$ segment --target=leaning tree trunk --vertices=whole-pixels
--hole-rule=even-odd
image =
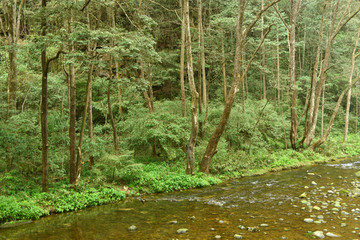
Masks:
[[[348,92],[347,98],[347,102],[345,120],[345,127],[344,132],[343,143],[345,144],[347,140],[348,131],[349,123],[350,108],[351,100],[351,87]],[[355,61],[356,59],[359,55],[356,54],[357,50],[357,48],[360,36],[360,27],[359,27],[357,36],[354,48],[352,54],[351,62],[351,66],[349,78],[349,84],[351,84],[355,67]]]
[[[193,61],[191,43],[192,45],[191,36],[190,26],[189,7],[189,0],[184,0],[184,12],[186,24],[186,38],[187,60],[187,67],[188,71],[189,85],[191,93],[191,107],[192,127],[187,152],[187,162],[186,173],[193,175],[195,171],[195,146],[198,133],[198,129],[199,127],[198,123],[197,108],[199,95],[196,89],[194,77],[193,66]]]
[[[328,137],[330,133],[336,116],[340,107],[342,100],[344,96],[355,84],[360,78],[359,76],[357,79],[344,90],[339,97],[336,105],[332,115],[330,118],[329,123],[327,129],[325,133],[320,139],[308,147],[313,150],[315,149],[324,143]]]

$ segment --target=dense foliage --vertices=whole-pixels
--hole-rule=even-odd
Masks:
[[[291,22],[290,1],[281,1],[274,7],[268,9],[247,36],[241,65],[244,70],[266,29],[272,24],[272,29],[252,61],[251,67],[243,80],[229,118],[210,166],[210,176],[197,172],[192,176],[184,174],[191,130],[191,98],[187,75],[185,83],[186,116],[182,117],[182,101],[180,77],[180,59],[182,20],[182,6],[175,0],[138,1],[82,0],[49,0],[44,8],[35,1],[15,1],[5,0],[0,7],[1,29],[0,46],[0,222],[24,219],[34,219],[52,212],[70,211],[123,199],[128,194],[166,192],[215,184],[225,178],[251,174],[263,169],[278,168],[341,156],[360,154],[360,83],[353,85],[348,124],[349,134],[346,144],[342,144],[344,132],[347,102],[343,99],[329,137],[324,145],[309,150],[301,139],[305,135],[309,113],[309,97],[311,93],[311,83],[318,45],[320,45],[320,58],[326,56],[327,32],[331,31],[331,21],[336,11],[335,21],[341,21],[360,7],[358,2],[336,6],[337,1],[303,0],[296,26],[296,108],[298,121],[296,150],[291,148],[290,139],[291,114],[288,35],[286,25]],[[195,151],[197,167],[202,158],[211,136],[219,123],[224,110],[224,77],[228,80],[225,88],[229,91],[233,80],[238,0],[215,0],[202,2],[204,47],[200,43],[197,1],[190,1],[190,12],[195,81],[200,95],[199,128]],[[314,142],[322,138],[340,95],[349,83],[349,79],[356,80],[359,73],[359,59],[352,62],[352,53],[359,54],[359,48],[356,44],[360,19],[356,14],[340,30],[330,49],[329,65],[326,70],[326,81],[322,91],[319,114]],[[41,186],[43,170],[42,154],[42,81],[44,70],[41,58],[44,50],[48,60],[47,105],[49,193],[42,193]],[[73,99],[76,103],[76,136],[81,155],[79,183],[69,189],[70,155],[69,122],[71,118],[70,104]],[[244,25],[251,23],[261,8],[261,0],[249,1],[245,12]],[[201,59],[204,52],[207,88],[201,88],[202,75]],[[70,81],[73,76],[76,84],[75,100],[70,93]],[[318,42],[322,15],[324,23],[324,37]],[[19,26],[11,26],[13,17],[19,18]],[[19,27],[19,37],[13,36],[12,29]],[[82,134],[82,123],[86,110],[85,128]],[[208,103],[203,102],[204,93],[208,98]],[[92,79],[89,98],[88,83]],[[11,15],[12,10],[16,10],[16,16]]]

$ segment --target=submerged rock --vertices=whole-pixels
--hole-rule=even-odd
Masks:
[[[355,173],[356,177],[360,178],[360,171],[359,171]]]
[[[340,237],[342,236],[340,236],[330,232],[329,232],[325,234],[327,235],[325,236],[332,237],[337,237],[335,238]]]
[[[235,234],[234,237],[236,239],[242,239],[243,237],[243,236],[239,234]]]
[[[324,231],[316,231],[312,234],[315,236],[321,239],[325,238],[325,236],[323,232]]]
[[[304,222],[308,223],[312,223],[315,221],[311,218],[306,218],[305,217]]]
[[[138,228],[134,225],[131,226],[127,229],[130,231],[134,231]]]

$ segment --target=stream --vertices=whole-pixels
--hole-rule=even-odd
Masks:
[[[355,173],[360,170],[360,159],[356,158],[351,161],[335,162],[266,174],[261,176],[247,177],[225,182],[221,184],[205,188],[182,191],[168,194],[157,194],[146,196],[144,203],[135,198],[116,203],[63,214],[57,214],[42,218],[28,224],[6,229],[0,229],[0,239],[124,239],[128,240],[139,239],[254,239],[311,239],[311,232],[316,232],[317,238],[332,239],[360,239],[360,189],[360,178],[356,178]]]

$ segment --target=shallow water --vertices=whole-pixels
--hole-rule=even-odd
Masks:
[[[234,239],[234,234],[241,234],[244,239],[307,239],[307,231],[319,231],[329,232],[342,236],[336,239],[360,239],[360,219],[360,197],[341,196],[339,189],[354,189],[355,172],[360,170],[360,159],[356,159],[351,162],[334,163],[307,167],[298,169],[266,174],[261,176],[243,178],[206,188],[183,191],[170,194],[160,194],[147,196],[144,204],[137,199],[131,199],[118,203],[83,210],[75,212],[49,216],[28,224],[9,229],[0,229],[0,239],[214,239],[218,235],[223,239]],[[300,194],[305,192],[311,207],[301,203]],[[303,219],[311,217],[315,220],[319,220],[323,216],[323,223],[305,223]],[[177,235],[176,231],[181,228],[187,228],[189,232]],[[338,212],[333,210],[337,201],[342,205]],[[138,228],[134,232],[127,229],[133,224]],[[250,232],[247,227],[256,227],[257,232]],[[313,206],[318,206],[321,210],[313,210]],[[242,225],[246,228],[241,230],[238,225]],[[177,221],[177,224],[171,224],[170,221]],[[269,224],[262,228],[260,224]],[[341,223],[347,224],[342,228]],[[317,185],[312,184],[313,180]]]

